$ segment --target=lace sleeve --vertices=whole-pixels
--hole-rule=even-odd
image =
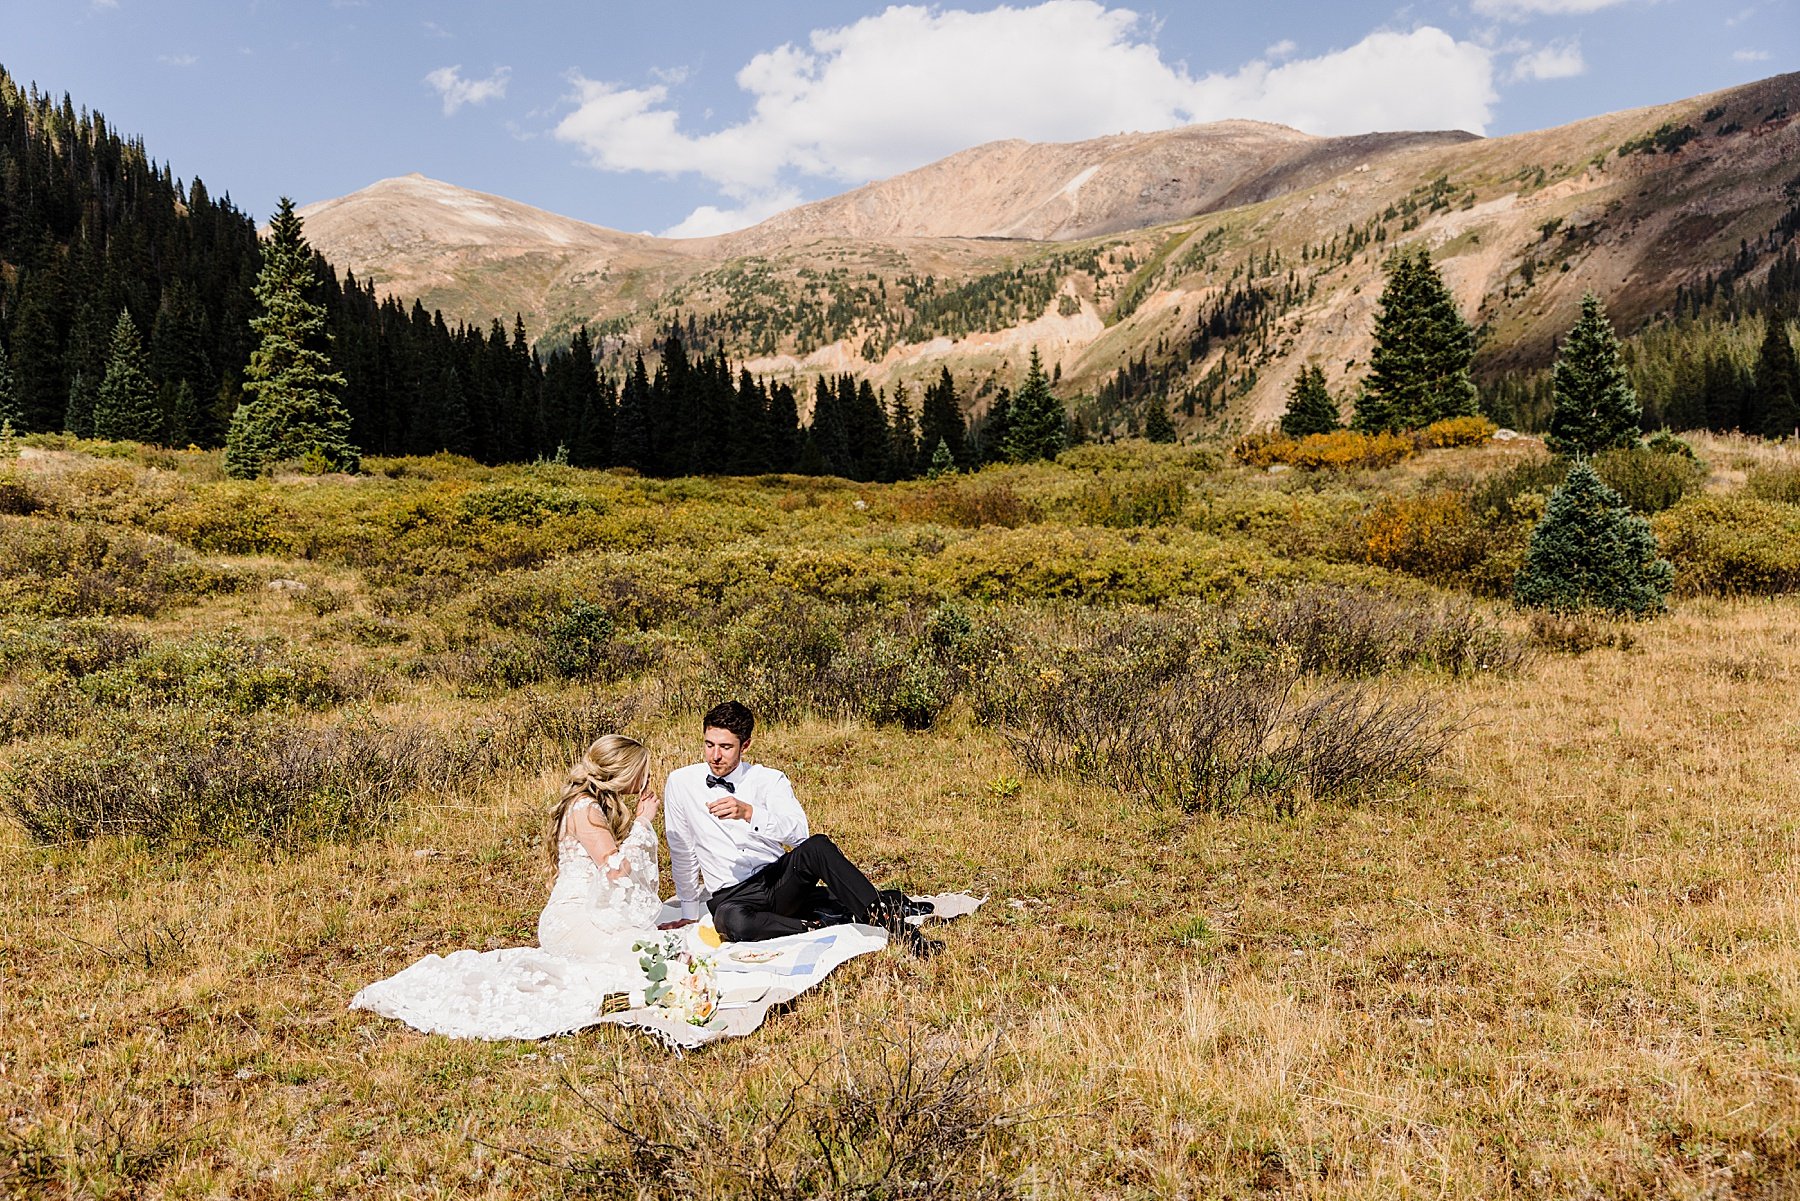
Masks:
[[[614,854],[608,857],[605,864],[606,876],[613,891],[615,906],[639,915],[636,920],[643,922],[660,908],[657,859],[658,841],[654,830],[647,822],[637,822]],[[615,878],[612,874],[623,865],[626,873]]]

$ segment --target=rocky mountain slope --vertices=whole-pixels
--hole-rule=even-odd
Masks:
[[[1492,371],[1544,361],[1586,289],[1599,291],[1624,329],[1668,304],[1677,286],[1729,268],[1750,279],[1800,226],[1800,75],[1786,75],[1691,100],[1593,118],[1554,129],[1485,140],[1454,132],[1319,139],[1282,127],[1242,121],[1057,145],[1003,142],[974,148],[918,170],[781,214],[757,227],[720,238],[676,241],[622,234],[412,176],[303,210],[309,236],[339,267],[464,320],[523,312],[532,334],[559,341],[580,321],[599,328],[617,353],[679,314],[759,371],[778,374],[854,370],[885,380],[931,376],[947,364],[980,395],[1016,376],[1033,346],[1059,371],[1070,399],[1097,392],[1122,366],[1153,365],[1159,394],[1187,401],[1178,418],[1250,424],[1279,412],[1288,382],[1305,362],[1320,362],[1335,389],[1352,389],[1366,363],[1370,321],[1386,258],[1398,245],[1427,244],[1483,339],[1483,362]]]

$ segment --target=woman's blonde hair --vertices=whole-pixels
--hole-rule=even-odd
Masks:
[[[560,839],[569,809],[583,798],[589,798],[616,842],[624,842],[635,814],[635,801],[648,779],[651,767],[649,750],[631,737],[610,733],[594,741],[571,767],[558,799],[548,809],[544,849],[553,869],[558,862]]]

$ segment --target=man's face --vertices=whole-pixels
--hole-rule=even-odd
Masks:
[[[712,776],[723,777],[729,775],[738,765],[744,752],[748,747],[748,741],[741,741],[733,732],[717,727],[707,727],[704,732],[704,757]]]

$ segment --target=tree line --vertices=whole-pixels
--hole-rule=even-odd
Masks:
[[[1461,317],[1426,249],[1394,255],[1376,315],[1370,372],[1353,399],[1351,427],[1368,433],[1413,430],[1447,418],[1476,415],[1480,408],[1471,370],[1475,347],[1474,332]],[[1764,311],[1763,333],[1753,365],[1745,366],[1721,352],[1672,355],[1682,403],[1660,405],[1656,415],[1673,428],[1734,430],[1773,437],[1800,436],[1800,375],[1788,317],[1780,306],[1793,287],[1794,255],[1791,248],[1773,263],[1762,292],[1776,301]],[[1548,401],[1547,440],[1554,450],[1583,454],[1637,444],[1647,414],[1632,380],[1631,355],[1621,346],[1596,294],[1583,297],[1578,318],[1560,345],[1557,359],[1533,407]],[[1340,428],[1340,408],[1317,365],[1308,365],[1295,378],[1280,425],[1284,433],[1297,437]]]
[[[227,449],[228,466],[242,474],[290,457],[333,468],[353,467],[362,454],[458,453],[492,463],[553,459],[590,467],[626,466],[651,474],[818,472],[874,481],[971,466],[995,457],[1054,455],[1068,437],[1061,407],[1036,363],[1017,401],[1004,393],[972,431],[964,414],[965,400],[947,368],[914,399],[901,384],[890,395],[850,375],[816,381],[811,396],[731,366],[722,347],[703,348],[683,337],[679,319],[614,377],[596,367],[595,343],[585,327],[545,358],[530,343],[522,321],[452,325],[414,300],[410,306],[336,270],[308,245],[292,203],[284,199],[265,240],[227,195],[214,199],[199,178],[186,185],[98,114],[17,84],[0,67],[0,419],[19,432],[55,432]]]

